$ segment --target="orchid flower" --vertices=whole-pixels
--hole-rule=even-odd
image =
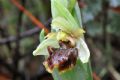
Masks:
[[[54,32],[49,33],[46,37],[48,38],[46,39],[42,42],[41,42],[37,48],[33,53],[33,55],[49,55],[47,49],[48,46],[51,46],[55,48],[59,48],[60,46],[59,47],[59,43],[60,39],[62,41],[70,41],[72,45],[78,49],[78,56],[79,54],[78,58],[84,63],[88,62],[90,55],[89,49],[88,48],[83,38],[83,36],[85,32],[82,28],[80,28],[76,21],[66,6],[67,6],[67,2],[65,2],[65,5],[61,4],[60,3],[61,0],[51,0],[52,8],[52,13],[55,13],[51,16],[53,16],[52,25],[51,23],[52,29]],[[68,0],[63,0],[66,1]]]
[[[73,9],[76,2],[76,0],[69,0],[71,1],[63,0],[51,0],[52,17],[53,17],[52,21],[51,26],[52,29],[50,33],[45,36],[43,41],[38,45],[37,49],[33,51],[33,55],[39,55],[52,56],[48,53],[50,53],[50,51],[48,51],[48,47],[51,47],[60,49],[61,47],[59,43],[60,41],[67,42],[69,41],[71,45],[72,45],[74,49],[75,47],[75,51],[77,48],[77,51],[76,52],[78,52],[77,59],[81,60],[82,63],[87,63],[89,61],[90,53],[86,43],[85,42],[83,38],[84,36],[85,31],[81,28],[77,22],[77,21],[72,14],[72,9]],[[46,68],[49,72],[53,72],[52,71],[49,67],[48,63],[46,62],[44,62],[44,64]],[[43,33],[43,29],[41,33],[42,35]],[[71,4],[71,6],[67,5],[70,4]],[[75,52],[75,56],[76,54]],[[68,53],[67,55],[69,55]],[[54,66],[56,66],[55,64]],[[62,3],[64,4],[61,4]]]

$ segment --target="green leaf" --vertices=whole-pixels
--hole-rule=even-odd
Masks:
[[[90,60],[87,64],[87,71],[88,75],[87,80],[93,80],[92,73],[91,65]]]
[[[49,39],[45,39],[42,43],[40,43],[35,51],[33,51],[33,55],[49,55],[47,48],[49,46],[56,48],[59,48],[59,45],[57,39],[53,38],[47,38]]]
[[[84,69],[83,67],[83,63],[79,62],[81,61],[79,60],[78,59],[76,64],[75,67],[72,68],[72,69],[62,73],[60,73],[55,69],[53,73],[52,74],[55,80],[86,80],[87,79],[87,75],[88,75]]]
[[[60,74],[59,76],[59,72],[57,68],[55,68],[52,74],[52,75],[54,78],[54,80],[62,80]]]

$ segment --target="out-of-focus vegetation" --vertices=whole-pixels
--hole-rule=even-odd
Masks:
[[[53,80],[53,79],[50,74],[46,72],[42,64],[44,57],[42,56],[33,56],[32,53],[33,51],[40,42],[39,41],[39,36],[38,36],[41,29],[37,27],[39,25],[35,25],[35,23],[25,14],[21,10],[16,7],[12,1],[12,0],[0,0],[0,80]],[[86,31],[86,41],[88,44],[89,48],[91,52],[91,59],[93,74],[94,80],[119,80],[120,78],[120,21],[120,0],[79,0],[79,5],[81,8],[84,28]],[[49,29],[50,29],[50,24],[49,26],[51,19],[50,0],[13,0],[14,1],[18,1],[20,5],[21,4],[34,16],[39,20]]]

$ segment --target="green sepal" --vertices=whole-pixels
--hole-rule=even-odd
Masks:
[[[76,3],[76,0],[51,0],[51,4],[52,14],[53,19],[54,18],[56,17],[60,14],[62,13],[59,13],[57,8],[56,7],[55,8],[56,2],[60,4],[69,11],[72,12],[72,10],[73,10]],[[57,6],[60,7],[62,6]]]
[[[72,11],[73,10],[76,3],[76,0],[69,0],[68,3],[69,1],[68,5],[69,3],[68,8],[68,9],[71,13]]]
[[[76,22],[71,14],[68,9],[66,8],[61,3],[59,3],[59,1],[56,0],[52,0],[52,7],[54,7],[53,10],[55,11],[53,14],[54,16],[53,16],[53,19],[57,17],[62,17],[67,20],[71,26],[74,26],[74,27],[79,27],[79,25]],[[54,15],[55,14],[55,15]]]
[[[43,42],[39,44],[36,50],[33,51],[33,55],[35,56],[36,55],[49,55],[47,48],[49,46],[56,48],[59,48],[59,44],[57,40],[58,39],[52,38],[48,38],[48,39],[43,40],[45,41],[41,41]]]
[[[52,27],[52,29],[59,30],[61,30],[69,34],[70,35],[71,35],[76,38],[77,38],[83,35],[84,32],[85,34],[85,31],[81,28],[76,26],[72,26],[69,22],[69,21],[62,17],[58,17],[54,19],[53,20],[51,25]]]

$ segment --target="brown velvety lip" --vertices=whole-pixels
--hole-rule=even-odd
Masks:
[[[75,66],[78,54],[78,49],[76,48],[72,48],[67,44],[69,43],[65,44],[67,43],[60,43],[60,47],[62,48],[55,48],[48,46],[48,51],[50,55],[49,56],[45,62],[44,63],[45,67],[47,68],[48,72],[52,72],[54,68],[58,68],[59,72],[62,72],[67,70],[73,67],[74,66]]]

